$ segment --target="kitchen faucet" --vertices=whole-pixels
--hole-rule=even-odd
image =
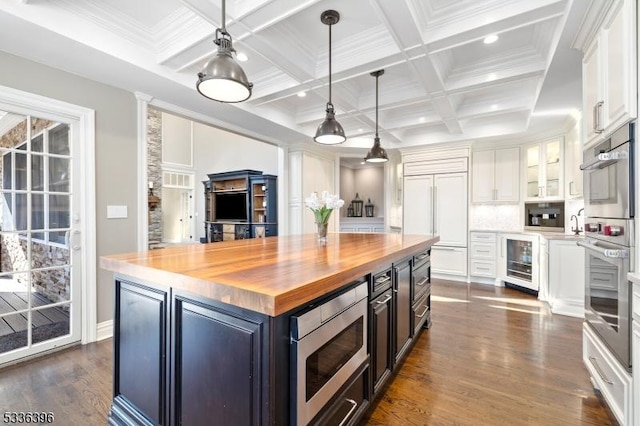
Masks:
[[[572,215],[570,219],[573,223],[574,218],[575,220],[575,227],[572,227],[571,229],[574,233],[574,235],[579,235],[582,230],[578,228],[578,216],[580,216],[584,210],[584,208],[582,208],[578,211],[577,215]]]

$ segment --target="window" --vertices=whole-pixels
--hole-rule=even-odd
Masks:
[[[33,239],[56,244],[65,244],[65,237],[70,226],[70,169],[69,128],[68,124],[54,124],[31,137],[30,146],[26,141],[3,153],[2,176],[3,180],[2,184],[5,206],[2,224],[4,230],[29,230],[28,220],[30,211],[30,227]]]

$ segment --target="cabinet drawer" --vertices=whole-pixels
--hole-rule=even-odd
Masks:
[[[413,271],[413,297],[412,301],[415,302],[418,298],[422,296],[426,290],[430,287],[430,264],[426,263],[421,266]]]
[[[467,248],[458,248],[434,246],[431,251],[431,272],[453,275],[466,276],[468,263],[467,258]]]
[[[369,404],[368,379],[368,369],[364,369],[340,396],[332,403],[328,409],[323,410],[327,414],[321,415],[319,419],[312,421],[312,425],[325,425],[329,426],[338,425],[355,425],[362,416]]]
[[[621,424],[631,424],[630,420],[631,406],[631,377],[629,373],[624,370],[613,356],[586,323],[583,326],[583,360],[596,387],[599,388],[610,409]]]
[[[471,251],[470,256],[471,258],[482,259],[491,259],[496,260],[496,246],[495,242],[491,243],[479,242],[472,242],[470,247]]]
[[[494,278],[496,277],[496,261],[487,261],[472,259],[470,263],[470,269],[471,267],[470,276],[480,276]]]
[[[375,298],[380,293],[391,287],[392,281],[392,272],[391,268],[373,275],[372,280],[372,285],[370,293],[370,299]]]
[[[429,287],[427,292],[413,305],[413,316],[414,332],[414,336],[418,333],[420,329],[425,323],[429,323],[431,314],[430,311],[430,296],[431,292]]]
[[[470,234],[470,239],[473,243],[473,241],[484,242],[491,242],[496,243],[497,239],[496,233],[492,232],[480,232],[472,231]]]
[[[430,255],[429,250],[427,250],[423,252],[416,255],[413,259],[413,263],[414,269],[420,268],[422,266],[426,263],[430,261]]]

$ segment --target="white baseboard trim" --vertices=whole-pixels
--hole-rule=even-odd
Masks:
[[[445,274],[441,273],[433,273],[432,271],[431,277],[436,279],[440,279],[460,282],[467,283],[467,277],[466,275],[462,276]]]
[[[585,316],[584,302],[580,301],[562,300],[555,299],[551,306],[551,311],[553,314],[557,314],[579,318],[584,318]]]
[[[109,320],[97,324],[96,341],[99,341],[113,337],[113,320]]]

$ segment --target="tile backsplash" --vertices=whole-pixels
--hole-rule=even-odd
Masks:
[[[523,215],[520,204],[506,204],[502,205],[471,205],[469,212],[470,218],[469,217],[470,230],[486,230],[509,231],[515,231],[522,230],[524,225],[522,218]]]

